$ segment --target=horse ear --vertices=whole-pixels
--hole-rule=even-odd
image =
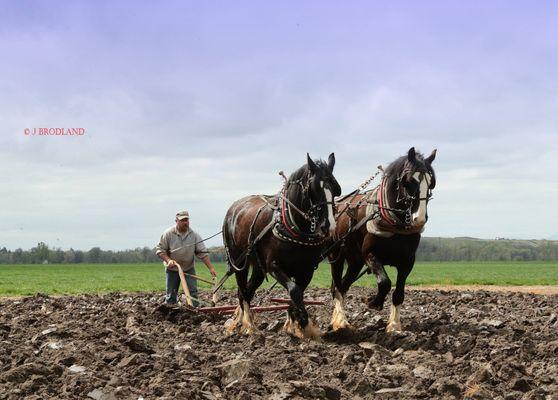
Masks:
[[[429,157],[426,158],[425,161],[427,165],[431,165],[431,164],[434,160],[436,156],[437,150],[438,149],[434,149]]]
[[[334,168],[335,162],[335,157],[334,153],[331,153],[328,158],[328,168],[331,173],[332,173]]]
[[[315,173],[317,168],[316,165],[310,157],[308,153],[307,154],[307,164],[310,171],[313,175]]]
[[[413,147],[411,147],[408,152],[408,161],[412,163],[414,163],[416,161],[416,157],[415,148]]]

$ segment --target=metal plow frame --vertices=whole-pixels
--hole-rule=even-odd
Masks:
[[[277,305],[264,306],[260,306],[250,307],[251,311],[256,313],[269,312],[277,311],[286,310],[290,307],[291,301],[290,299],[278,298],[272,298],[269,300],[273,303],[280,303]],[[234,313],[238,307],[237,305],[223,305],[225,306],[207,307],[202,307],[197,309],[198,312],[207,313],[215,313],[227,315],[230,314],[234,314]],[[312,300],[304,301],[305,305],[324,305],[324,301]]]

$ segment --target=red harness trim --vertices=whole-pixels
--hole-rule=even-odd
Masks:
[[[384,191],[386,182],[386,178],[385,175],[382,179],[381,186],[378,195],[378,199],[380,210],[381,217],[388,223],[391,225],[396,226],[396,222],[393,220],[389,214],[388,209],[387,211],[384,207]]]

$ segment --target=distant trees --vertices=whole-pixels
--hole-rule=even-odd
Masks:
[[[86,262],[89,263],[97,263],[101,262],[101,255],[102,251],[101,251],[100,247],[93,247],[87,253],[86,258]]]
[[[421,243],[417,252],[417,260],[424,261],[554,261],[558,260],[558,241],[536,240],[513,240],[509,239],[485,240],[470,238],[432,238],[426,237],[421,239]]]
[[[417,261],[558,261],[558,241],[536,240],[512,240],[508,239],[488,240],[469,238],[443,238],[423,237],[417,252]],[[0,264],[33,264],[52,263],[56,264],[87,263],[146,263],[161,262],[154,252],[154,249],[147,247],[117,251],[109,250],[103,250],[99,247],[94,247],[87,251],[70,249],[65,251],[59,248],[51,248],[43,242],[39,242],[36,247],[26,250],[19,248],[13,251],[9,250],[5,247],[0,247]],[[223,246],[208,248],[210,259],[214,262],[223,262],[226,258]]]
[[[42,264],[101,263],[143,263],[158,262],[161,260],[154,254],[154,249],[147,247],[133,249],[120,251],[103,250],[99,247],[94,247],[87,251],[75,250],[72,248],[66,251],[59,248],[51,248],[43,242],[39,242],[37,246],[27,250],[18,249],[11,251],[2,246],[0,249],[0,264]]]

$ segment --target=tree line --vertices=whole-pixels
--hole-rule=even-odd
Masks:
[[[422,261],[554,261],[558,260],[558,241],[550,240],[518,240],[501,238],[493,240],[487,240],[471,238],[440,238],[424,237],[421,241],[417,254],[417,260]]]
[[[488,240],[469,238],[444,238],[422,237],[417,253],[417,261],[558,261],[558,241],[542,240],[520,240],[504,239]],[[39,242],[37,246],[27,250],[17,249],[12,251],[4,247],[0,248],[0,264],[40,264],[109,263],[152,263],[161,261],[155,254],[154,249],[147,247],[116,251],[110,250],[103,250],[99,247],[94,247],[86,251],[70,249],[51,248],[43,242]],[[223,246],[208,248],[212,262],[223,262],[226,258]]]
[[[91,263],[95,264],[124,263],[147,263],[162,262],[156,254],[154,248],[147,247],[115,251],[111,250],[103,250],[99,247],[94,247],[87,251],[73,249],[65,250],[58,248],[52,248],[43,242],[39,242],[37,246],[27,250],[23,250],[19,248],[13,251],[9,250],[5,247],[0,248],[0,264],[60,264]],[[217,262],[225,260],[224,251],[222,247],[214,247],[208,249],[211,260]]]

